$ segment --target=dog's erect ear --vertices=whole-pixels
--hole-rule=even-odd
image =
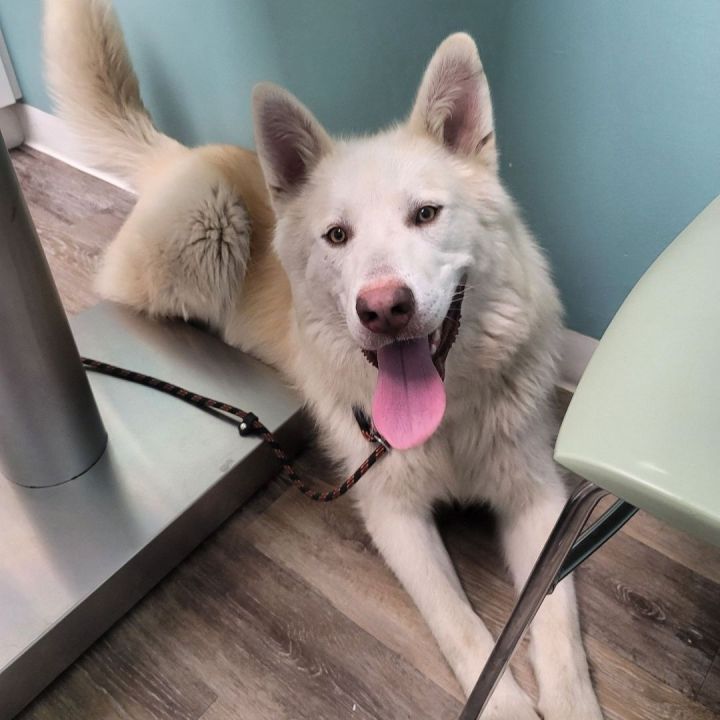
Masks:
[[[332,140],[312,114],[293,95],[279,87],[268,83],[261,83],[253,89],[253,109],[256,147],[267,183],[276,202],[288,199],[299,190],[322,156],[332,149]]]
[[[481,159],[489,165],[495,167],[497,163],[492,106],[488,82],[475,43],[468,34],[458,33],[448,37],[437,49],[426,70],[410,118],[410,126],[414,131],[429,134],[453,151]]]

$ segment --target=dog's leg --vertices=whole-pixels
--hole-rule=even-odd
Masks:
[[[429,509],[420,511],[394,501],[382,493],[361,499],[360,508],[373,541],[385,560],[409,593],[424,617],[466,694],[470,692],[494,643],[491,634],[473,610],[461,586]],[[531,701],[508,671],[499,684],[482,720],[539,720]]]
[[[546,720],[602,720],[602,715],[592,687],[581,636],[573,580],[568,576],[544,601],[531,627],[531,656],[540,691],[539,708]],[[522,589],[540,552],[564,506],[567,495],[562,482],[554,466],[548,461],[540,482],[533,482],[531,488],[535,490],[522,503],[501,510],[501,531],[505,553],[517,590]]]

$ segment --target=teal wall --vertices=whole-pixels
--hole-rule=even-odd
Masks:
[[[536,234],[548,249],[566,307],[568,324],[575,329],[599,337],[626,294],[651,262],[690,220],[720,192],[720,0],[516,0],[509,4],[499,78],[498,121],[504,174]]]
[[[42,79],[42,57],[40,52],[42,7],[42,0],[0,0],[0,27],[7,45],[21,89],[28,103],[49,111],[50,104]]]
[[[471,32],[486,49],[489,63],[497,56],[495,31],[503,6],[493,0],[203,0],[114,0],[147,105],[159,127],[188,144],[223,141],[252,144],[249,101],[252,86],[261,79],[281,83],[300,96],[333,132],[369,131],[406,114],[429,56],[446,35],[461,28]],[[52,108],[43,83],[40,49],[41,0],[0,0],[0,21],[27,103],[48,111]]]
[[[502,159],[502,172],[552,260],[567,309],[569,326],[598,337],[634,282],[679,230],[720,190],[720,4],[719,0],[322,0],[115,0],[147,103],[160,128],[189,144],[222,141],[251,144],[249,95],[252,85],[263,78],[282,83],[301,97],[333,132],[368,131],[406,114],[427,58],[444,35],[461,28],[477,38],[494,90]],[[40,0],[0,0],[0,20],[27,103],[51,110],[42,79],[40,51]]]

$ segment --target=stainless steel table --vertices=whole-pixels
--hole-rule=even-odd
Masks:
[[[10,719],[280,468],[272,451],[257,438],[239,436],[237,424],[142,386],[101,375],[84,376],[74,343],[84,355],[158,377],[257,414],[291,454],[303,443],[306,425],[300,415],[300,400],[272,370],[203,332],[181,323],[152,321],[106,302],[71,319],[71,333],[0,137],[0,460],[10,478],[0,477],[0,720]]]

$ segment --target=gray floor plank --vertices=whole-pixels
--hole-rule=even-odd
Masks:
[[[696,700],[716,712],[720,717],[720,652],[718,652],[697,694]]]
[[[691,696],[699,689],[716,654],[720,640],[720,615],[718,611],[718,586],[625,534],[621,533],[581,570],[579,600],[586,609],[587,632],[604,641],[660,680]]]

